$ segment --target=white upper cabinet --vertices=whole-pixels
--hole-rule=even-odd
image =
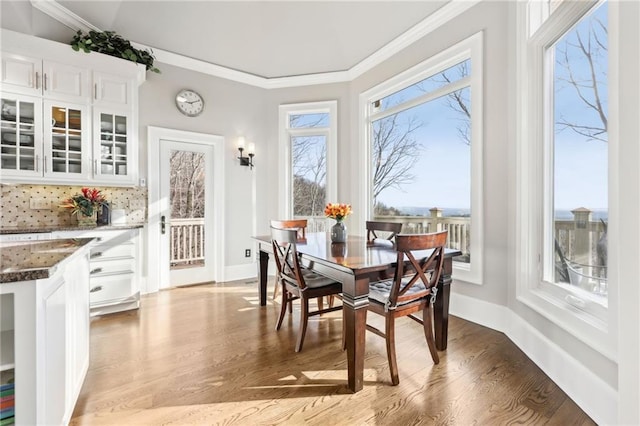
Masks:
[[[138,87],[145,79],[145,67],[125,60],[97,53],[74,52],[68,45],[7,30],[0,29],[2,44],[0,75],[0,98],[2,109],[0,136],[0,182],[27,183],[61,183],[83,185],[107,184],[125,186],[137,185],[138,155],[137,127],[138,105]]]
[[[89,82],[89,70],[84,68],[59,63],[50,61],[43,61],[42,85],[44,97],[68,100],[78,102],[84,102],[90,97]]]
[[[108,106],[131,106],[133,101],[134,94],[133,92],[134,88],[131,80],[120,76],[101,72],[93,71],[94,91],[94,105],[99,106],[105,105]]]
[[[31,95],[36,95],[41,94],[41,88],[39,80],[42,72],[42,59],[10,53],[2,52],[1,57],[0,80],[3,90],[10,91],[16,93]]]
[[[90,95],[89,86],[89,73],[88,69],[33,57],[6,52],[2,52],[1,82],[3,91],[31,95],[39,95],[52,98],[83,102],[87,100]]]

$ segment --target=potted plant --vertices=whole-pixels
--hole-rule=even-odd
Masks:
[[[95,188],[91,189],[83,187],[80,192],[62,202],[64,203],[59,207],[71,210],[71,214],[76,216],[79,225],[83,226],[92,225],[96,225],[97,221],[97,213],[99,208],[107,202],[101,191]]]
[[[87,53],[94,51],[112,56],[121,58],[145,65],[147,71],[151,71],[156,73],[160,73],[159,69],[153,66],[155,58],[151,50],[143,50],[137,49],[131,45],[130,41],[127,40],[113,31],[98,31],[90,30],[87,34],[79,29],[70,43],[73,50],[78,51],[82,50]]]

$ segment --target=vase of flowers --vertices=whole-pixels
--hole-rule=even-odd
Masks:
[[[347,238],[347,229],[343,221],[345,217],[352,213],[351,205],[347,204],[328,203],[325,208],[325,216],[336,220],[336,224],[333,225],[331,229],[331,239],[332,243],[345,243]]]
[[[101,191],[95,188],[91,189],[83,187],[80,193],[76,194],[63,202],[59,207],[69,209],[71,214],[76,216],[78,225],[81,226],[95,226],[97,223],[97,212],[106,202],[105,198],[101,193]]]

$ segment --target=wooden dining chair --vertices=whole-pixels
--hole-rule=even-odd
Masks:
[[[432,319],[433,313],[432,307],[437,297],[437,284],[441,273],[444,260],[444,252],[447,236],[447,231],[427,234],[400,234],[396,236],[397,264],[393,279],[370,283],[368,310],[385,317],[385,332],[367,324],[366,329],[386,339],[387,355],[390,368],[391,378],[393,385],[399,384],[399,379],[395,346],[395,318],[406,316],[422,324],[426,340],[434,363],[438,365],[439,359],[435,344]],[[422,311],[422,319],[413,314]],[[420,250],[432,250],[431,252],[415,253]]]
[[[297,229],[298,233],[298,241],[304,241],[306,238],[306,229],[308,224],[307,219],[295,219],[293,220],[271,220],[270,224],[272,228],[283,229]],[[276,277],[274,284],[273,296],[273,300],[275,300],[279,294],[280,286],[278,282],[277,272]]]
[[[372,243],[375,239],[382,238],[377,235],[376,231],[381,232],[386,232],[390,234],[384,238],[387,240],[393,241],[396,235],[400,233],[402,228],[402,223],[387,222],[379,221],[366,221],[367,239],[367,243]]]
[[[272,227],[271,231],[273,252],[278,270],[278,278],[282,293],[282,301],[280,314],[276,326],[276,330],[280,329],[288,306],[292,301],[300,299],[301,303],[300,326],[295,351],[299,353],[302,349],[309,317],[335,311],[341,310],[342,306],[322,308],[320,302],[316,311],[309,311],[309,299],[320,299],[325,296],[340,294],[342,290],[342,284],[308,270],[303,274],[296,246],[298,242],[297,229],[279,229]]]

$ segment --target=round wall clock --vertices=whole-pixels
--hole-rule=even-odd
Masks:
[[[204,106],[204,101],[201,95],[193,90],[187,89],[182,89],[176,96],[175,100],[178,110],[187,116],[192,117],[197,116],[202,113]]]

